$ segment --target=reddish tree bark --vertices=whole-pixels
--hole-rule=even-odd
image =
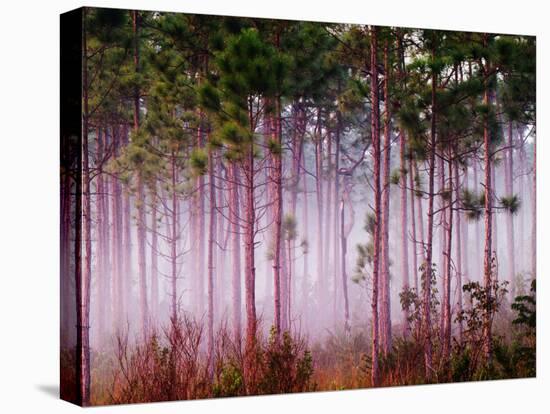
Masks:
[[[123,230],[122,217],[123,213],[122,208],[121,188],[117,177],[113,175],[110,180],[111,196],[111,208],[113,220],[111,235],[112,239],[111,241],[113,274],[112,281],[112,295],[113,327],[115,331],[121,328],[122,320],[124,299],[123,290],[124,286],[123,255]],[[120,138],[120,132],[117,127],[112,127],[113,147],[113,157],[117,158],[119,156]]]
[[[281,329],[288,329],[287,320],[290,316],[289,313],[290,305],[283,306],[286,311],[281,311],[282,296],[285,296],[285,304],[290,303],[289,291],[289,287],[285,280],[281,280],[282,222],[283,209],[282,188],[282,153],[272,153],[273,176],[272,180],[273,184],[273,209],[275,230],[274,233],[274,257],[273,264],[274,286],[274,295],[275,329],[278,336],[281,332]],[[281,130],[281,106],[280,97],[275,98],[275,112],[272,138],[278,148],[282,151]],[[282,285],[286,288],[281,290]]]
[[[324,236],[323,257],[323,269],[325,269],[326,275],[326,286],[327,292],[330,291],[330,284],[334,281],[334,277],[330,278],[330,256],[331,250],[330,241],[333,237],[332,232],[333,228],[329,225],[332,221],[332,192],[333,188],[332,181],[333,168],[332,163],[332,135],[330,129],[327,127],[327,151],[326,155],[327,161],[327,173],[325,182],[326,186],[326,206],[325,213],[326,215],[324,220],[326,231]],[[327,294],[325,305],[328,309],[330,301],[335,300],[336,284],[335,282],[333,285],[333,298],[329,298],[329,295]],[[332,307],[333,311],[331,315],[334,323],[336,321],[335,316],[335,301]]]
[[[213,375],[214,341],[214,280],[215,274],[214,256],[216,227],[216,195],[214,183],[214,171],[215,170],[213,149],[208,152],[208,177],[209,199],[209,219],[208,242],[208,278],[207,282],[208,296],[208,330],[207,335],[208,358],[209,364],[208,368],[211,376]]]
[[[148,296],[147,283],[146,258],[146,217],[145,204],[146,200],[143,175],[141,168],[138,167],[137,174],[137,233],[138,255],[138,271],[139,291],[141,335],[148,335],[148,320],[149,316],[147,294]],[[140,70],[139,31],[139,15],[137,11],[132,11],[132,17],[134,41],[133,50],[134,69],[138,74]],[[140,125],[140,94],[139,87],[135,85],[133,99],[133,125],[134,133],[138,133]]]
[[[323,216],[323,184],[322,180],[323,158],[322,156],[323,150],[321,123],[321,111],[320,107],[317,111],[317,123],[315,129],[315,162],[316,178],[315,182],[316,186],[317,218],[317,229],[318,234],[317,243],[317,279],[319,295],[319,300],[322,307],[327,303],[327,283],[323,266],[323,259],[324,255],[323,246],[324,231]]]
[[[406,151],[406,138],[405,134],[402,130],[400,133],[400,162],[401,192],[400,196],[401,220],[401,249],[402,261],[401,265],[402,279],[402,289],[409,290],[409,262],[408,258],[409,254],[408,249],[408,234],[407,199],[407,183],[405,151]],[[408,324],[409,315],[408,308],[405,308],[403,316],[404,320],[403,336],[407,337],[409,333],[409,322]]]
[[[536,219],[537,202],[536,187],[536,161],[537,155],[536,146],[537,140],[535,136],[533,144],[533,161],[532,169],[533,167],[532,190],[532,204],[531,209],[532,213],[531,232],[531,255],[532,259],[531,264],[531,276],[534,280],[536,277],[536,266],[537,260],[536,256],[537,248],[536,225],[537,220]]]
[[[123,209],[123,261],[123,279],[121,285],[121,292],[123,300],[122,309],[122,322],[126,323],[128,319],[128,313],[131,309],[131,301],[133,278],[132,244],[132,238],[131,234],[132,226],[132,199],[128,191],[123,191],[122,207]],[[124,145],[128,146],[128,128],[126,125],[123,132]]]
[[[150,253],[151,261],[150,271],[151,275],[151,317],[154,323],[158,322],[159,312],[159,295],[158,272],[158,220],[157,216],[158,200],[156,182],[155,182],[151,191],[151,195],[152,199],[151,204],[151,249]]]
[[[381,282],[381,318],[380,323],[381,347],[384,355],[388,355],[392,345],[391,318],[390,266],[389,239],[390,203],[390,195],[391,189],[390,185],[391,135],[391,117],[389,99],[389,84],[391,69],[388,63],[388,41],[386,40],[384,44],[384,64],[385,74],[383,83],[384,103],[384,133],[383,156],[383,171],[381,223],[381,262],[380,266]]]
[[[344,304],[344,328],[346,332],[349,332],[351,327],[349,321],[350,317],[349,306],[349,297],[346,265],[347,245],[347,240],[353,227],[355,220],[355,214],[352,203],[350,199],[350,192],[347,187],[345,187],[340,204],[340,237],[341,259],[341,276]],[[346,201],[349,207],[351,215],[351,217],[346,226],[345,217],[345,207]]]
[[[239,172],[235,161],[232,161],[229,166],[229,172],[228,170],[230,184],[229,191],[229,213],[231,229],[232,271],[232,321],[235,340],[240,345],[241,331],[241,263],[240,240],[240,230],[238,221],[240,216],[239,186],[240,178]]]
[[[101,171],[96,177],[96,192],[95,196],[96,216],[96,226],[95,226],[97,245],[97,269],[95,273],[96,287],[96,296],[107,303],[110,303],[108,292],[108,278],[109,266],[108,262],[109,256],[109,251],[106,245],[106,230],[108,227],[108,211],[106,210],[104,178]],[[97,330],[94,343],[100,345],[106,333],[106,306],[96,306],[97,314]],[[96,134],[96,141],[97,147],[96,151],[95,166],[98,170],[102,168],[101,164],[104,153],[106,131],[97,127]]]
[[[432,71],[431,80],[431,104],[432,112],[430,129],[429,154],[429,179],[428,192],[429,196],[428,201],[428,231],[426,245],[426,259],[424,264],[423,285],[423,313],[424,347],[425,373],[426,381],[430,382],[432,377],[432,361],[431,320],[431,287],[433,256],[434,206],[434,189],[435,167],[436,133],[437,109],[436,95],[437,81],[437,75],[435,71]],[[435,45],[431,53],[432,60],[435,60]]]
[[[417,244],[423,241],[418,237],[415,214],[415,201],[416,197],[414,189],[414,173],[413,162],[412,157],[409,161],[409,181],[410,201],[411,223],[412,241],[413,241],[412,245],[413,271],[413,276],[414,288],[417,294],[419,293],[418,286],[418,251]]]
[[[246,356],[245,360],[246,366],[245,372],[248,377],[254,377],[254,352],[256,345],[257,321],[256,315],[255,292],[255,232],[256,218],[255,195],[255,173],[254,150],[254,142],[253,137],[250,137],[250,141],[244,155],[243,164],[243,168],[245,195],[245,209],[244,232],[245,256],[245,288],[246,328],[246,345],[245,352]],[[251,99],[248,100],[250,132],[255,131],[253,119]]]
[[[463,230],[463,224],[461,218],[461,213],[459,209],[455,209],[456,233],[456,258],[457,268],[456,272],[457,298],[457,313],[459,316],[462,312],[463,307],[462,286],[463,272],[465,268],[463,265],[463,246],[462,242]],[[455,194],[455,199],[459,201],[460,195],[460,189],[459,168],[458,159],[454,159],[454,167],[455,171],[454,178],[455,184],[454,188]],[[459,331],[459,343],[462,343],[463,331],[463,323],[461,319],[458,321]]]
[[[334,237],[333,265],[334,271],[334,303],[335,307],[334,311],[335,319],[338,314],[338,308],[340,305],[340,296],[338,293],[338,286],[342,280],[340,260],[341,247],[338,243],[340,229],[340,222],[341,212],[339,212],[339,204],[341,203],[339,166],[340,156],[341,126],[342,122],[340,109],[336,109],[336,116],[335,141],[335,149],[333,173],[334,175],[334,227],[333,231]],[[342,291],[342,296],[344,300],[344,311],[345,329],[348,329],[349,309],[347,286],[347,279],[346,282],[346,292]],[[338,83],[338,96],[341,92],[340,80]]]
[[[445,234],[446,238],[445,247],[446,249],[444,253],[445,255],[444,283],[444,294],[442,318],[442,324],[443,328],[442,332],[443,340],[443,350],[442,355],[443,363],[447,364],[450,355],[451,335],[451,308],[450,304],[451,286],[451,265],[453,222],[452,200],[453,176],[453,164],[450,160],[448,163],[448,176],[449,190],[450,192],[445,213],[447,217],[445,224]]]
[[[474,255],[475,259],[475,270],[473,274],[475,280],[480,280],[480,275],[483,274],[483,271],[479,252],[481,251],[480,242],[481,237],[475,237],[475,250],[477,254]],[[474,191],[477,196],[479,190],[478,164],[477,159],[474,159],[473,164],[473,169]],[[475,221],[475,234],[479,235],[482,233],[479,219]]]
[[[175,151],[172,149],[170,157],[171,200],[170,214],[171,212],[170,229],[170,257],[171,273],[170,282],[171,290],[170,294],[171,312],[171,321],[175,324],[178,319],[178,300],[177,289],[178,267],[177,261],[178,257],[179,223],[179,204],[178,204],[176,188],[178,180],[177,159]]]
[[[485,197],[484,210],[484,225],[485,229],[484,248],[484,269],[483,273],[484,277],[484,285],[489,301],[491,295],[492,273],[492,227],[493,223],[492,216],[492,208],[493,190],[491,148],[491,140],[489,126],[488,116],[485,116],[483,123],[484,172]],[[492,358],[492,342],[491,317],[488,309],[484,312],[483,331],[484,342],[483,347],[486,360],[489,364]],[[483,69],[485,80],[483,102],[487,108],[491,104],[489,96],[490,93],[487,78],[489,74],[487,62]],[[487,46],[487,36],[485,33],[484,38],[484,46]]]
[[[195,261],[196,268],[195,272],[196,286],[196,305],[198,314],[202,315],[204,311],[204,300],[205,288],[204,284],[205,274],[205,239],[206,235],[205,230],[205,190],[204,175],[199,175],[196,180],[197,191],[196,208],[195,212],[196,228],[197,254]],[[198,148],[204,148],[203,113],[199,112],[199,125],[197,133],[197,144]]]
[[[514,285],[515,273],[516,265],[515,260],[514,237],[514,231],[513,214],[507,212],[506,217],[506,238],[508,266],[508,275],[507,279],[513,288]],[[506,150],[505,169],[505,190],[506,196],[513,196],[513,180],[512,176],[513,172],[513,126],[512,121],[509,121],[508,126],[507,143],[508,149]]]
[[[305,315],[305,320],[308,321],[308,315],[309,305],[308,301],[309,295],[309,282],[308,267],[309,251],[310,247],[307,247],[306,251],[303,256],[303,264],[302,287],[302,309]],[[303,234],[307,237],[309,234],[309,207],[308,186],[308,182],[306,172],[306,162],[305,157],[302,162],[303,186],[304,190],[303,203]]]
[[[374,168],[373,166],[375,217],[375,224],[373,241],[372,288],[371,306],[372,310],[372,342],[371,357],[372,361],[371,382],[373,386],[380,386],[380,376],[378,360],[379,356],[379,326],[378,303],[380,259],[381,203],[381,190],[380,179],[381,175],[380,166],[381,156],[380,149],[379,112],[378,68],[377,51],[378,53],[377,28],[371,25],[370,30],[371,37],[370,45],[371,98],[372,111],[371,118],[371,128],[373,148]]]

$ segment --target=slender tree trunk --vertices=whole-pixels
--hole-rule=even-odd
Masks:
[[[268,153],[264,162],[264,167],[262,170],[266,184],[265,196],[268,201],[265,211],[265,227],[271,229],[274,222],[274,214],[275,204],[274,206],[275,195],[273,155]],[[272,298],[275,307],[276,294],[274,289],[275,277],[273,270],[274,262],[275,240],[275,235],[271,232],[269,236],[268,246],[271,259],[265,263],[265,281],[272,281],[272,283],[266,282],[264,292],[265,299]],[[273,117],[269,114],[265,113],[263,116],[264,123],[263,128],[263,136],[266,148],[270,148],[271,139],[276,140],[274,131],[275,129]],[[283,314],[284,310],[282,293],[280,288],[278,292],[278,299],[280,304],[279,309],[279,315]],[[273,320],[273,324],[276,325],[277,311],[274,309]],[[267,98],[264,101],[266,106],[269,106],[269,102]],[[279,284],[283,283],[279,278]],[[280,324],[284,323],[281,320]]]
[[[232,161],[229,166],[229,172],[230,188],[229,213],[231,229],[232,271],[232,318],[233,330],[236,343],[240,346],[241,332],[241,262],[240,239],[240,229],[239,222],[240,216],[239,183],[240,181],[239,172],[235,161]]]
[[[527,162],[525,144],[523,141],[523,135],[522,128],[517,128],[518,130],[519,162],[521,167],[518,169],[520,173],[518,178],[519,182],[518,189],[520,200],[524,201],[524,207],[521,209],[517,231],[519,240],[518,253],[518,268],[523,272],[527,272],[531,269],[527,268],[528,264],[526,250],[527,250],[525,246],[527,243],[526,237],[527,227],[527,218],[528,214],[525,207],[528,206],[527,202],[528,186],[529,179],[527,176]]]
[[[450,354],[451,338],[451,308],[450,304],[451,298],[451,264],[453,224],[452,198],[453,178],[453,161],[448,161],[448,173],[449,193],[448,206],[445,213],[448,217],[446,221],[446,226],[445,231],[446,239],[445,248],[446,246],[445,257],[444,282],[444,298],[443,321],[443,362],[446,366],[448,362]]]
[[[349,320],[350,316],[349,306],[348,279],[346,267],[347,243],[348,238],[354,223],[354,213],[353,206],[351,202],[349,193],[346,188],[341,196],[340,207],[340,226],[341,262],[340,260],[341,268],[341,277],[344,302],[344,328],[347,333],[349,333],[351,328]],[[346,200],[352,215],[347,227],[345,223],[345,206]]]
[[[104,214],[102,233],[104,261],[105,282],[103,287],[102,296],[105,304],[107,303],[104,318],[104,332],[107,333],[112,323],[112,308],[110,307],[111,301],[111,286],[113,282],[113,273],[110,244],[111,238],[110,221],[111,211],[110,213],[109,193],[108,189],[109,187],[108,178],[101,173],[103,186],[101,201]],[[104,132],[104,158],[107,154],[107,148],[109,144],[109,139],[108,128],[106,128]],[[102,158],[102,163],[105,162]],[[103,171],[103,164],[101,167]]]
[[[291,314],[285,315],[291,309],[289,304],[286,312],[281,312],[281,295],[285,296],[285,303],[290,301],[290,297],[288,293],[291,287],[281,279],[282,225],[283,204],[282,195],[282,153],[274,153],[272,156],[273,169],[274,205],[274,222],[275,226],[274,239],[274,257],[273,264],[274,286],[274,297],[275,326],[276,334],[280,335],[282,329],[287,329],[287,319]],[[276,144],[282,151],[281,130],[281,103],[278,96],[275,101],[275,107],[274,132],[273,136]],[[281,292],[281,287],[282,283],[286,289]],[[283,317],[281,322],[282,315],[287,317]]]
[[[309,308],[308,310],[309,286],[308,263],[309,255],[309,241],[305,240],[308,242],[308,246],[303,255],[303,264],[302,287],[302,308],[305,315],[305,322],[308,322]],[[303,221],[303,233],[305,237],[309,237],[309,207],[308,184],[306,169],[306,161],[304,156],[303,162],[303,185],[304,189]]]
[[[381,190],[380,179],[381,175],[380,166],[380,160],[381,156],[380,149],[379,110],[378,67],[377,53],[378,49],[377,36],[377,28],[371,25],[370,30],[371,37],[370,42],[371,99],[372,108],[371,123],[371,128],[373,148],[374,168],[373,167],[374,190],[375,216],[375,225],[373,243],[373,247],[372,296],[371,300],[372,316],[372,352],[371,356],[372,360],[371,383],[375,387],[380,385],[380,376],[378,360],[379,354],[379,326],[378,303],[380,260],[381,203]]]
[[[334,299],[335,309],[334,313],[335,317],[339,314],[338,308],[340,305],[340,296],[338,293],[338,286],[342,280],[342,276],[340,273],[340,257],[341,247],[337,241],[339,237],[341,212],[339,213],[338,208],[341,203],[339,166],[340,152],[341,116],[339,108],[336,112],[336,119],[337,121],[335,133],[334,179],[334,249],[333,253],[334,267]],[[345,327],[347,330],[349,315],[347,292],[342,291],[342,296],[344,296],[344,313]],[[341,90],[340,82],[338,82],[338,95],[340,95]],[[345,289],[343,285],[341,289]]]
[[[208,297],[208,335],[207,339],[209,368],[211,378],[213,374],[214,342],[214,282],[215,274],[214,255],[216,228],[216,195],[214,183],[214,157],[213,150],[208,151],[208,175],[209,197],[209,220],[208,243],[208,279],[207,283]]]
[[[492,227],[491,225],[492,233],[491,237],[492,239],[492,249],[494,254],[495,264],[499,263],[497,260],[499,256],[498,253],[498,236],[497,219],[497,215],[492,211]],[[494,161],[491,164],[491,178],[492,182],[491,186],[492,190],[492,195],[491,206],[494,206],[496,202],[497,185],[496,176],[496,167]],[[498,272],[498,268],[495,268],[492,276],[495,282],[498,282],[499,278]],[[493,101],[491,96],[489,97],[491,103]]]
[[[137,223],[138,261],[139,294],[140,302],[140,314],[141,332],[144,336],[148,335],[148,314],[146,260],[146,215],[145,206],[146,198],[144,188],[144,182],[142,169],[138,167],[137,176],[137,208],[138,212]],[[139,16],[137,11],[132,11],[133,30],[134,38],[134,69],[137,74],[140,70],[139,33]],[[140,92],[137,86],[134,89],[133,103],[134,119],[134,133],[139,132],[140,122]]]
[[[324,254],[323,259],[323,267],[326,273],[326,282],[327,291],[330,292],[330,285],[334,280],[334,278],[330,278],[330,254],[331,250],[330,241],[333,236],[332,233],[332,227],[330,226],[332,215],[332,192],[333,188],[332,183],[332,163],[331,159],[332,147],[332,142],[331,131],[327,127],[327,152],[326,156],[327,160],[327,179],[325,180],[326,188],[326,200],[325,219],[324,221],[326,230],[324,238],[324,243],[323,250]],[[329,305],[332,301],[332,299],[328,293],[326,305],[328,309],[330,309]],[[336,321],[335,316],[335,305],[333,302],[333,311],[331,316],[334,322]],[[334,294],[336,290],[336,284],[334,284]]]
[[[457,268],[456,272],[457,300],[457,314],[460,315],[463,308],[462,286],[463,272],[465,268],[463,266],[463,256],[462,251],[463,247],[462,243],[463,227],[460,210],[455,210],[456,230],[456,258]],[[459,168],[458,159],[454,159],[454,173],[455,171],[454,180],[455,184],[454,189],[455,195],[455,199],[459,201],[460,195],[460,191]],[[462,343],[463,331],[463,324],[462,320],[458,320],[459,332],[459,343]]]
[[[151,315],[152,319],[155,324],[158,322],[159,314],[159,292],[158,269],[158,216],[157,218],[158,200],[156,182],[155,183],[152,192],[151,241],[151,266],[150,270],[151,274]]]
[[[514,230],[513,213],[506,213],[506,241],[508,261],[508,275],[507,279],[510,283],[513,289],[516,265],[515,260],[514,237]],[[505,192],[508,197],[513,196],[513,181],[512,177],[513,171],[513,128],[512,121],[508,121],[508,125],[507,146],[505,164]]]
[[[447,202],[444,196],[446,189],[445,162],[442,155],[438,160],[439,175],[440,181],[439,185],[440,215],[441,219],[440,234],[441,250],[439,271],[442,276],[441,283],[441,288],[442,296],[440,318],[440,333],[441,343],[444,343],[445,326],[446,310],[449,304],[449,297],[447,294],[447,288],[446,284],[447,280],[447,266],[449,257],[447,255],[447,239],[448,228],[447,209]]]
[[[286,250],[283,239],[281,239],[281,244],[280,265],[281,269],[280,273],[281,297],[281,331],[289,331],[290,326],[289,303],[289,281],[288,276],[289,274],[288,269],[289,265],[287,259],[287,255]]]
[[[431,325],[431,289],[433,258],[432,254],[433,250],[434,212],[434,189],[435,167],[436,135],[437,107],[436,97],[437,79],[437,74],[432,70],[431,81],[431,103],[432,113],[430,131],[429,154],[429,185],[428,192],[429,196],[428,201],[428,231],[426,245],[426,260],[424,265],[423,284],[423,311],[424,345],[425,373],[426,381],[431,383],[432,375],[432,347],[431,334],[432,330]],[[433,48],[431,58],[435,61],[435,48]]]
[[[216,252],[216,264],[217,268],[215,284],[215,290],[214,294],[215,300],[214,302],[218,309],[217,314],[219,315],[226,314],[227,306],[226,299],[223,293],[226,292],[226,276],[227,272],[225,272],[226,254],[229,236],[225,221],[225,217],[227,213],[224,200],[223,181],[224,173],[227,174],[226,170],[223,167],[221,158],[218,154],[217,163],[217,172],[220,177],[216,180],[217,196],[217,208],[218,212],[225,211],[225,213],[216,215],[217,239],[219,246]]]
[[[121,285],[121,292],[123,301],[122,308],[122,322],[125,323],[128,321],[128,315],[129,311],[134,311],[131,307],[132,288],[133,282],[132,239],[131,235],[132,223],[132,201],[128,191],[124,191],[123,198],[123,252],[123,271],[124,275]],[[129,143],[128,136],[128,126],[125,124],[123,131],[123,142],[126,147]]]
[[[74,332],[74,323],[72,325],[71,316],[75,313],[71,311],[71,302],[74,297],[71,287],[72,282],[70,276],[72,271],[70,258],[72,249],[70,245],[72,222],[71,224],[72,206],[72,199],[71,195],[72,185],[70,166],[70,161],[63,157],[61,161],[62,167],[60,185],[60,215],[61,219],[60,226],[60,269],[61,283],[60,290],[61,326],[60,347],[63,349],[69,349],[72,345],[72,332]]]
[[[473,164],[473,168],[474,190],[475,194],[478,195],[479,189],[478,164],[477,160],[474,158]],[[482,234],[481,228],[479,219],[475,221],[475,233],[478,237],[475,238],[475,246],[476,252],[481,252],[480,241],[481,237],[479,237]],[[475,280],[480,280],[480,276],[483,272],[479,254],[476,254],[475,257],[475,266],[476,264],[474,276]]]
[[[176,189],[177,187],[178,175],[176,163],[176,155],[174,150],[171,151],[171,169],[170,173],[171,183],[171,218],[170,223],[171,227],[169,232],[170,236],[170,254],[171,272],[170,285],[171,289],[170,296],[171,301],[170,312],[172,324],[176,325],[178,318],[178,298],[177,289],[178,267],[178,250],[179,228],[179,207]]]
[[[425,243],[424,220],[422,197],[418,197],[414,196],[417,204],[417,224],[419,232],[420,239],[419,240],[421,248],[422,253],[422,257],[425,257],[425,251],[427,247]],[[413,166],[415,175],[419,175],[418,166],[416,162],[417,161],[413,161]],[[417,271],[418,274],[418,268]]]
[[[97,248],[97,270],[95,274],[96,284],[96,296],[109,303],[109,298],[105,296],[107,287],[106,281],[108,273],[108,266],[106,262],[108,259],[108,250],[105,245],[105,229],[107,226],[105,222],[106,217],[104,198],[105,192],[103,176],[101,173],[96,176],[96,194],[95,198],[96,212],[96,224],[95,228],[96,232]],[[106,323],[106,306],[97,306],[97,331],[94,342],[98,346],[100,346],[105,335]],[[95,162],[97,169],[103,156],[104,146],[104,132],[101,128],[97,128],[96,132],[97,152],[97,156]]]
[[[288,263],[288,284],[287,282],[288,290],[288,309],[287,313],[288,317],[288,330],[291,326],[291,316],[292,302],[293,304],[292,297],[294,291],[292,287],[293,280],[292,267],[292,239],[287,239]]]
[[[402,130],[400,133],[400,159],[401,195],[401,201],[400,205],[401,211],[401,248],[402,262],[401,266],[402,278],[402,287],[405,291],[409,289],[409,263],[408,258],[409,254],[408,249],[408,242],[407,197],[407,183],[405,151],[406,151],[406,138],[405,134]],[[404,327],[403,332],[404,337],[408,337],[409,333],[409,314],[408,309],[405,309],[403,316]]]
[[[204,284],[205,274],[205,239],[206,235],[205,230],[205,189],[204,176],[200,175],[196,178],[197,194],[196,224],[198,247],[197,245],[196,272],[195,278],[196,278],[197,311],[199,315],[203,315],[205,307],[204,302],[205,288]],[[199,115],[200,123],[197,134],[197,145],[200,149],[204,147],[203,115],[201,111]]]
[[[439,171],[439,185],[438,194],[440,213],[439,212],[440,222],[439,232],[440,254],[437,272],[441,275],[444,273],[446,266],[446,261],[447,259],[445,253],[447,250],[446,242],[447,242],[446,230],[447,226],[447,209],[446,202],[443,195],[446,191],[445,186],[445,165],[442,157],[437,157],[437,168]],[[444,292],[443,280],[442,279],[440,291]],[[443,319],[441,319],[441,333],[443,330]],[[441,312],[441,317],[443,317],[443,312]],[[441,306],[444,306],[443,302]]]
[[[409,161],[409,174],[410,200],[411,228],[413,243],[412,242],[413,256],[413,279],[415,292],[418,294],[418,273],[419,269],[418,264],[418,253],[417,244],[422,241],[418,238],[417,234],[415,214],[415,197],[416,199],[414,188],[414,176],[413,162],[412,157]]]
[[[318,234],[317,243],[317,281],[319,288],[319,299],[322,307],[326,306],[327,300],[327,283],[323,266],[324,251],[323,250],[324,229],[323,216],[323,199],[322,170],[323,166],[322,151],[322,133],[320,124],[321,110],[318,108],[317,115],[317,124],[315,134],[315,141],[316,181],[317,220],[317,229]]]
[[[245,155],[244,163],[245,193],[245,255],[245,295],[247,324],[246,341],[246,373],[248,378],[253,378],[255,369],[254,357],[256,344],[257,322],[256,316],[255,293],[255,228],[256,220],[255,197],[255,180],[254,151],[254,143],[252,139]],[[250,131],[254,131],[252,116],[252,109],[249,107],[249,113]],[[248,106],[251,107],[250,101]]]
[[[292,217],[297,218],[297,209],[298,191],[301,175],[301,166],[305,132],[302,126],[302,111],[301,104],[297,99],[293,105],[293,130],[291,143],[292,147],[291,161],[291,193],[290,208]],[[296,239],[291,239],[291,257],[290,262],[292,266],[295,266],[296,260]],[[296,285],[294,277],[292,289],[294,296],[294,302],[297,304]]]
[[[536,267],[537,259],[536,254],[537,250],[536,223],[537,198],[536,191],[536,159],[537,155],[536,148],[537,138],[535,137],[533,144],[533,164],[532,193],[532,204],[531,209],[532,213],[531,232],[531,276],[534,280],[536,277]]]
[[[463,231],[461,239],[461,249],[463,261],[463,267],[462,265],[463,273],[463,280],[467,283],[469,283],[471,279],[471,273],[469,255],[468,249],[469,245],[469,224],[467,220],[465,220],[462,225],[462,229]],[[469,170],[467,166],[465,169],[464,176],[463,187],[468,188],[469,186]],[[460,210],[457,216],[457,221],[460,215],[461,217]],[[457,192],[457,198],[461,195]],[[460,286],[460,291],[462,291],[462,286]],[[458,185],[457,188],[458,191]]]
[[[391,118],[389,100],[389,85],[391,69],[388,63],[388,41],[386,40],[384,46],[384,67],[386,71],[383,82],[385,115],[384,120],[383,168],[383,173],[381,223],[382,227],[381,234],[381,266],[380,270],[381,276],[381,319],[380,323],[381,345],[383,353],[387,356],[392,347],[391,328],[391,307],[390,274],[389,239],[390,203],[390,179],[391,167],[390,163],[391,157]]]
[[[116,176],[111,176],[111,208],[113,220],[113,227],[111,233],[112,240],[110,245],[112,250],[113,270],[112,294],[113,324],[113,328],[115,331],[121,328],[123,309],[123,288],[124,284],[123,257],[123,247],[122,243],[123,237],[122,212],[122,202],[120,185]],[[120,139],[118,130],[113,126],[113,157],[117,158],[119,154]]]
[[[486,115],[483,125],[484,137],[484,176],[485,194],[484,217],[485,232],[484,249],[484,285],[489,303],[491,296],[492,274],[492,227],[493,223],[492,216],[493,182],[491,174],[492,170],[491,149],[491,140],[488,120]],[[483,329],[484,345],[484,352],[487,363],[491,364],[492,354],[492,343],[491,320],[490,309],[486,309],[484,313]],[[490,106],[488,79],[485,79],[484,94],[483,101],[485,106]],[[484,74],[487,78],[487,68],[488,64],[486,64]],[[484,35],[484,42],[486,45],[487,35]]]

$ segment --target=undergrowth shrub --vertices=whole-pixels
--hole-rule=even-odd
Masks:
[[[130,345],[127,335],[118,335],[115,360],[117,365],[112,369],[112,381],[107,402],[116,404],[155,401],[182,400],[215,397],[226,397],[250,395],[301,392],[313,390],[314,386],[311,380],[313,373],[313,359],[304,339],[299,336],[285,332],[278,337],[273,330],[266,341],[258,334],[253,355],[245,355],[241,341],[233,339],[228,329],[223,325],[216,334],[214,355],[208,355],[202,329],[202,325],[187,317],[181,317],[160,333],[153,333],[144,340],[139,340]],[[253,365],[247,369],[245,363],[247,356]],[[96,402],[104,401],[101,396],[96,396]]]

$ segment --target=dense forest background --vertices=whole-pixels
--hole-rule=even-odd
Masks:
[[[535,100],[535,38],[523,36],[102,9],[84,9],[82,40],[82,160],[61,170],[62,382],[68,383],[65,398],[88,404],[120,403],[535,376],[536,157]],[[76,226],[74,210],[83,212]]]

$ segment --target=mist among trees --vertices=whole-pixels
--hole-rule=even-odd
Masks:
[[[535,37],[524,36],[91,8],[82,11],[82,152],[78,155],[62,152],[61,193],[62,397],[85,405],[108,404],[525,377],[535,376],[536,174]]]

